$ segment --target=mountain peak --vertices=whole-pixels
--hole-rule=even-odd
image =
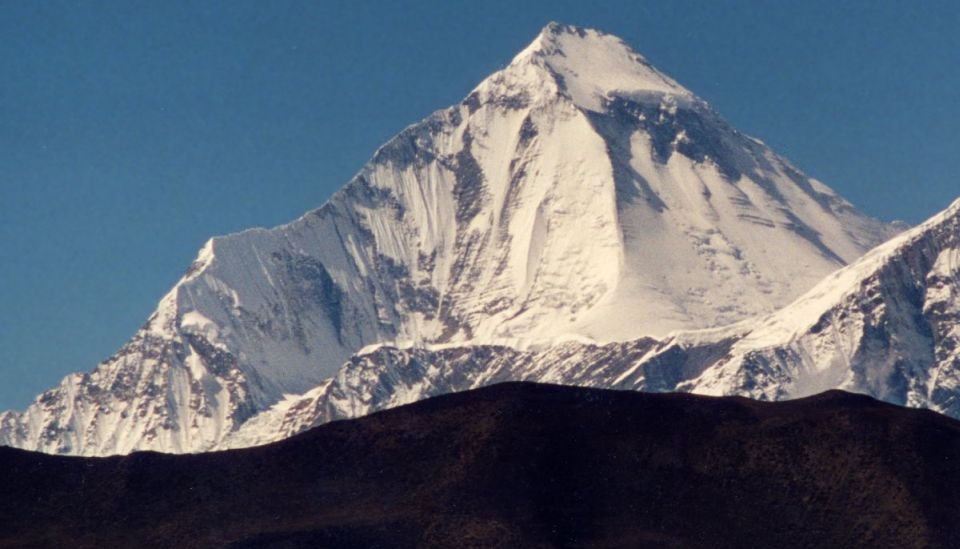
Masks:
[[[540,33],[539,37],[553,37],[563,35],[574,35],[584,39],[591,34],[606,35],[602,31],[574,25],[565,24],[555,21],[551,21],[544,26]]]
[[[612,97],[623,97],[634,99],[671,97],[683,100],[695,100],[695,96],[671,78],[658,70],[620,38],[594,29],[550,22],[541,31],[531,44],[513,59],[510,67],[525,67],[533,64],[545,68],[557,81],[558,86],[579,106],[588,110],[601,111],[606,100]]]
[[[342,367],[381,368],[364,349],[464,345],[510,359],[517,348],[555,348],[563,357],[569,341],[621,342],[640,340],[640,347],[675,330],[713,328],[776,311],[887,236],[888,227],[863,215],[826,186],[807,177],[764,146],[743,136],[618,38],[591,29],[551,24],[507,67],[487,78],[462,102],[408,128],[378,150],[369,164],[325,205],[280,228],[248,230],[212,240],[144,326],[120,350],[89,373],[68,376],[60,386],[41,395],[25,412],[0,415],[0,443],[52,452],[102,455],[150,449],[171,452],[201,451],[222,446],[244,427],[243,441],[275,436],[302,423],[316,407],[293,395],[301,395],[331,413],[357,414],[375,396],[413,398],[424,393],[395,377],[381,390],[339,386]],[[496,378],[471,367],[489,370],[490,360],[471,353],[462,356],[474,362],[440,370],[470,383]],[[650,372],[649,387],[675,387],[675,374]],[[600,383],[592,369],[574,368],[578,377],[554,378]],[[617,355],[617,364],[629,364],[640,355]],[[349,382],[372,388],[364,374]],[[406,367],[388,371],[406,377]]]

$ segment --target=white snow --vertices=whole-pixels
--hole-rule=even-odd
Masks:
[[[603,109],[603,100],[612,96],[635,97],[658,97],[660,93],[674,95],[681,100],[694,100],[693,95],[669,77],[661,73],[619,38],[593,29],[586,29],[551,23],[545,27],[539,36],[513,60],[513,65],[523,65],[529,63],[543,63],[562,77],[567,90],[575,104],[588,110],[599,111]]]
[[[610,34],[551,23],[512,63],[483,81],[463,103],[438,112],[383,146],[357,176],[323,206],[286,225],[213,238],[204,245],[190,270],[163,299],[146,326],[117,354],[86,376],[72,376],[22,414],[2,416],[0,443],[59,453],[106,454],[142,449],[187,452],[217,447],[239,430],[297,429],[311,423],[296,414],[285,420],[257,416],[268,409],[285,418],[304,397],[310,410],[327,401],[323,387],[345,387],[343,414],[371,409],[357,392],[375,373],[341,368],[358,353],[464,353],[464,347],[483,345],[550,358],[522,375],[588,384],[645,374],[634,356],[621,370],[594,377],[574,360],[585,347],[595,357],[620,362],[627,347],[640,345],[644,356],[657,354],[637,338],[672,338],[694,345],[706,336],[688,334],[772,313],[891,234],[891,228],[856,211],[826,186],[808,178],[759,142],[734,131],[704,103]],[[795,319],[769,319],[771,338],[795,329]],[[437,388],[405,387],[393,402],[422,397]],[[472,372],[472,384],[497,380],[497,370]],[[607,111],[614,99],[638,111]],[[260,431],[242,439],[248,441],[274,436]],[[690,116],[702,123],[685,127]],[[450,374],[428,365],[437,376]]]

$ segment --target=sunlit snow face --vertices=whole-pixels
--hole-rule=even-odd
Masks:
[[[692,94],[659,72],[617,38],[590,30],[551,25],[507,67],[483,81],[464,101],[406,129],[376,152],[358,175],[325,205],[288,224],[212,238],[142,331],[92,375],[71,377],[23,414],[4,415],[0,441],[49,451],[107,453],[144,449],[192,451],[219,447],[241,430],[232,444],[269,440],[319,421],[349,417],[446,391],[512,378],[670,390],[702,373],[709,359],[724,356],[740,332],[717,327],[769,312],[789,302],[833,269],[853,259],[887,234],[885,226],[860,214],[825,187],[814,183],[762,144],[735,131]],[[659,347],[679,329],[687,331],[682,345]],[[649,353],[660,361],[641,368],[640,359]],[[724,332],[718,343],[713,332],[689,332],[707,327]]]

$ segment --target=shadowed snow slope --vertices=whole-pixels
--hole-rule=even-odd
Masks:
[[[706,103],[657,70],[617,38],[592,30],[551,24],[504,69],[488,77],[460,103],[406,129],[376,152],[370,162],[322,207],[289,224],[269,230],[259,229],[212,239],[148,321],[123,348],[90,373],[70,375],[58,387],[41,395],[25,412],[0,415],[0,443],[49,452],[101,455],[146,449],[180,452],[213,449],[257,414],[323,383],[358,351],[371,345],[502,345],[519,348],[571,340],[608,344],[718,326],[773,312],[895,232],[890,227],[865,216],[820,182],[810,179],[759,142],[731,128]]]

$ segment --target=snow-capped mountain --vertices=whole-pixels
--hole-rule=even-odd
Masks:
[[[769,400],[802,397],[834,388],[864,393],[892,403],[927,408],[960,418],[960,229],[960,200],[918,227],[883,244],[852,265],[833,274],[788,307],[753,324],[730,349],[728,355],[712,364],[710,368],[677,388],[705,394],[736,394]]]
[[[356,353],[371,345],[543,347],[569,340],[609,344],[719,326],[774,312],[896,231],[864,215],[823,184],[806,176],[760,142],[733,129],[702,100],[656,69],[619,39],[593,30],[551,24],[505,68],[486,79],[461,102],[410,127],[379,149],[353,180],[321,207],[289,224],[269,230],[257,229],[212,239],[147,322],[121,350],[87,374],[72,374],[22,412],[0,415],[0,443],[49,452],[100,455],[145,449],[179,452],[215,449],[255,416],[332,385],[331,376]]]
[[[490,346],[440,346],[433,349],[382,347],[352,358],[333,378],[302,396],[285,399],[244,425],[226,440],[225,446],[249,446],[281,439],[325,422],[357,416],[446,393],[466,390],[503,381],[528,381],[648,391],[684,391],[712,395],[739,395],[761,400],[782,400],[804,397],[832,389],[862,393],[900,405],[928,408],[960,419],[960,200],[922,225],[879,246],[853,264],[829,276],[803,296],[778,312],[723,328],[676,333],[660,340],[649,338],[603,345],[569,342],[525,350]]]

